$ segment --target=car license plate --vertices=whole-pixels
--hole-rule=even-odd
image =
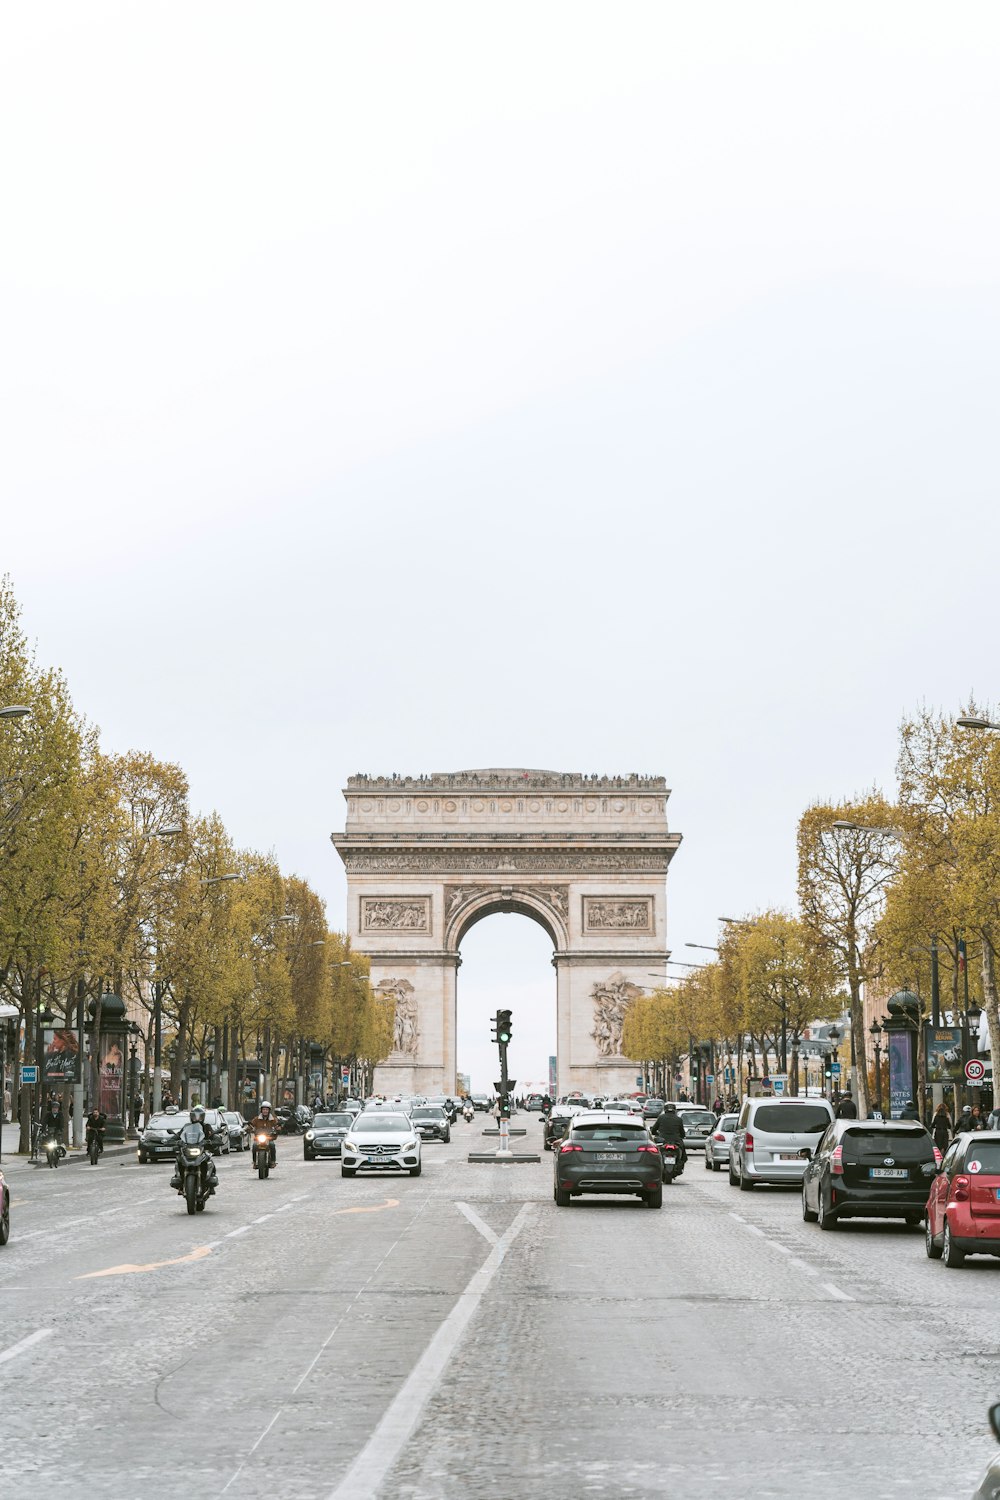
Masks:
[[[790,1153],[775,1153],[774,1160],[784,1162],[800,1162],[802,1159],[798,1152]]]
[[[624,1153],[597,1153],[597,1159],[603,1161],[623,1162],[626,1159]]]
[[[907,1169],[892,1168],[869,1168],[869,1178],[874,1179],[903,1179],[907,1178],[909,1174]]]
[[[377,1155],[366,1155],[366,1161],[370,1164],[376,1164],[382,1159]]]

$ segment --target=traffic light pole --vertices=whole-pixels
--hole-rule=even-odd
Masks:
[[[495,1152],[489,1153],[474,1152],[469,1154],[468,1161],[475,1163],[497,1162],[503,1164],[540,1161],[538,1154],[515,1154],[510,1147],[510,1095],[517,1082],[509,1078],[507,1052],[512,1033],[510,1010],[502,1010],[497,1012],[493,1022],[494,1030],[493,1039],[498,1045],[500,1069],[500,1079],[496,1082],[499,1147]],[[484,1130],[483,1134],[493,1134]]]
[[[509,1083],[507,1061],[507,1043],[501,1039],[499,1043],[500,1077],[499,1104],[499,1122],[500,1138],[497,1157],[511,1157],[509,1127],[510,1116]]]

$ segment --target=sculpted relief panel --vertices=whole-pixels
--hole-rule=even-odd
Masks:
[[[504,899],[516,899],[518,895],[532,897],[555,910],[564,922],[568,922],[569,902],[568,886],[536,886],[520,885],[516,888],[502,889],[500,893]],[[447,887],[445,893],[445,915],[447,921],[467,903],[485,897],[498,895],[496,885],[485,885]]]
[[[398,1056],[416,1056],[418,1037],[417,1011],[414,988],[410,982],[404,979],[385,979],[374,988],[376,997],[394,1003],[393,1043],[392,1053]]]
[[[379,931],[400,930],[426,932],[430,930],[430,897],[419,897],[405,900],[361,897],[361,931]]]
[[[617,930],[651,931],[653,923],[652,897],[622,899],[595,897],[584,897],[584,931]]]
[[[619,1058],[622,1054],[622,1033],[625,1016],[630,1004],[643,993],[640,987],[626,980],[620,972],[611,975],[607,981],[593,985],[594,1013],[595,1026],[591,1034],[596,1042],[598,1052],[602,1058]]]
[[[553,848],[443,849],[399,849],[347,847],[340,852],[349,873],[405,873],[436,872],[496,874],[500,873],[541,875],[546,873],[622,871],[665,873],[673,850],[670,848],[594,848],[574,850]]]

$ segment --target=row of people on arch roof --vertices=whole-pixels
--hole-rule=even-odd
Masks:
[[[560,789],[585,788],[600,788],[620,790],[638,786],[659,790],[665,788],[665,777],[631,773],[627,776],[571,773],[536,773],[535,772],[485,773],[462,772],[408,776],[392,773],[391,777],[359,773],[349,779],[349,786],[365,786],[378,789],[389,788],[403,789],[436,786],[483,788],[514,788],[518,786]]]

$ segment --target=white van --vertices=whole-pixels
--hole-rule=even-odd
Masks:
[[[832,1105],[825,1099],[773,1098],[758,1097],[745,1099],[730,1146],[729,1163],[729,1183],[749,1192],[757,1183],[800,1183],[806,1166],[834,1115]]]

